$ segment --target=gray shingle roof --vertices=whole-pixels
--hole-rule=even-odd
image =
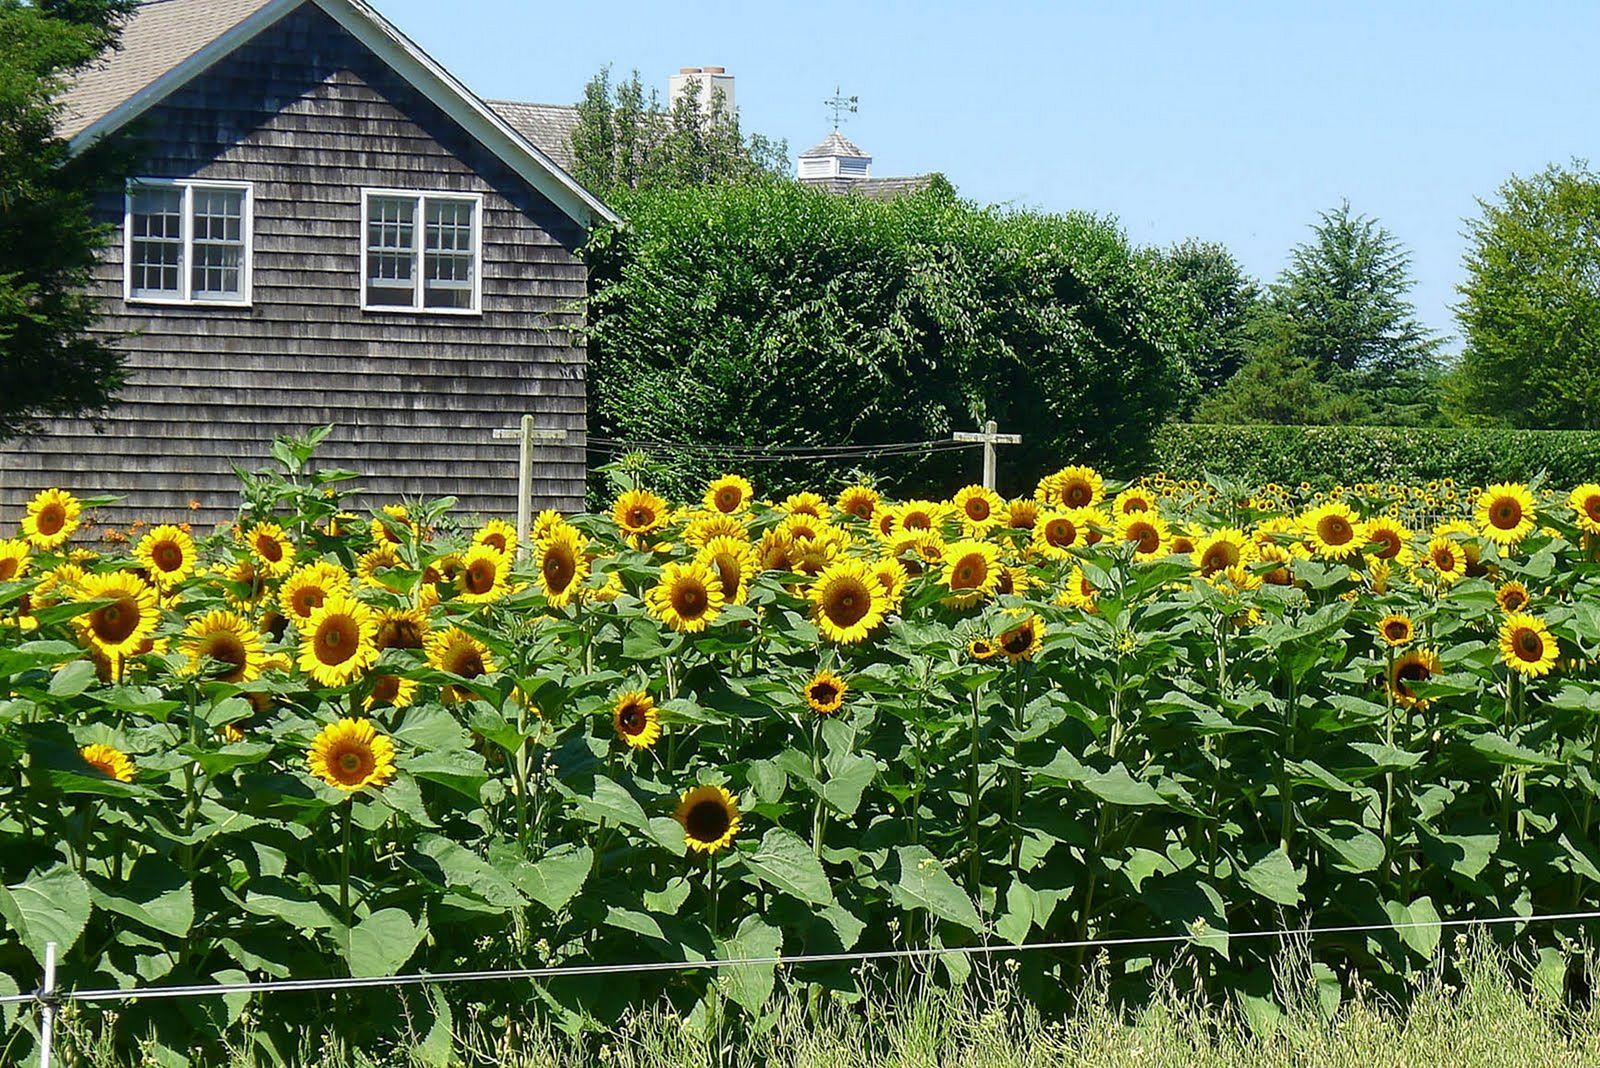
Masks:
[[[501,116],[510,126],[553,159],[562,168],[571,173],[575,165],[572,135],[580,120],[576,106],[542,104],[497,100],[487,100],[486,104]]]
[[[920,192],[929,186],[934,176],[930,174],[918,176],[869,178],[854,178],[839,176],[818,179],[812,178],[799,178],[802,183],[836,195],[857,195],[876,200],[887,200]]]
[[[122,47],[83,72],[62,96],[63,109],[60,132],[64,138],[72,138],[268,4],[273,0],[147,0],[125,24]]]
[[[825,139],[806,151],[801,153],[799,158],[810,158],[835,156],[861,158],[872,158],[867,153],[843,136],[838,129],[834,129]]]

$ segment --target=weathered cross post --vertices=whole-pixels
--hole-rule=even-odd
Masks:
[[[46,945],[43,980],[40,991],[40,1022],[39,1035],[40,1055],[39,1062],[40,1068],[51,1068],[52,1058],[53,1034],[56,1015],[56,972],[57,942],[49,941]]]
[[[536,429],[532,414],[523,414],[518,427],[494,429],[493,436],[496,440],[517,440],[519,445],[518,484],[518,501],[516,527],[518,543],[517,557],[519,562],[525,560],[532,550],[529,541],[532,519],[532,490],[534,450],[535,443],[568,444],[570,436],[568,430]]]
[[[993,420],[987,420],[981,432],[956,432],[952,439],[958,442],[981,442],[983,446],[983,470],[982,483],[985,488],[992,490],[996,488],[997,464],[996,445],[1016,445],[1021,443],[1021,436],[1017,434],[1002,434],[997,432],[997,423]]]

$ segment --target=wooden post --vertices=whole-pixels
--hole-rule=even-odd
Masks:
[[[540,443],[559,445],[571,444],[574,435],[565,430],[538,429],[534,425],[534,415],[524,413],[517,427],[495,429],[492,436],[497,440],[517,440],[519,448],[516,533],[518,541],[517,562],[524,562],[531,553],[530,539],[532,518],[533,469],[535,457],[535,446]],[[583,437],[578,434],[578,443],[582,443]]]
[[[997,445],[1016,445],[1021,443],[1021,436],[1016,434],[1002,434],[997,432],[997,423],[993,420],[987,420],[980,432],[958,432],[953,435],[953,440],[960,442],[981,442],[983,446],[983,467],[982,484],[986,489],[995,490],[997,482]]]

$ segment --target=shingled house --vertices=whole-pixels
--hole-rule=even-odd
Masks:
[[[81,76],[64,98],[63,132],[76,150],[107,137],[131,139],[138,161],[124,188],[105,191],[97,211],[117,231],[93,276],[106,330],[126,352],[131,381],[107,419],[52,421],[46,435],[0,447],[0,507],[10,516],[38,489],[58,484],[80,494],[125,494],[113,518],[167,516],[200,502],[202,522],[226,519],[239,503],[231,465],[259,466],[274,436],[328,422],[338,427],[320,452],[326,463],[363,471],[371,500],[456,494],[467,511],[514,512],[516,448],[491,434],[530,411],[544,429],[574,431],[573,445],[543,448],[535,482],[539,506],[578,508],[584,485],[585,355],[581,335],[586,270],[576,254],[589,228],[612,214],[529,135],[571,110],[484,103],[362,0],[155,0],[141,6],[125,27],[124,47]],[[570,154],[569,136],[557,130],[546,144]]]

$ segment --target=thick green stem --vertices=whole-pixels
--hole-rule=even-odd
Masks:
[[[975,691],[971,696],[971,724],[968,820],[968,833],[970,850],[969,875],[969,892],[977,894],[981,872],[981,856],[978,832],[980,817],[979,799],[980,785],[980,717],[981,691]]]
[[[1023,731],[1024,713],[1026,694],[1026,668],[1020,664],[1016,668],[1017,675],[1013,701],[1012,718],[1011,772],[1012,782],[1009,825],[1011,837],[1010,865],[1014,874],[1020,870],[1020,854],[1022,839],[1020,820],[1023,778],[1020,756],[1020,737]]]
[[[823,766],[821,750],[821,736],[822,720],[821,716],[814,716],[811,735],[812,755],[812,774],[818,785],[818,795],[815,802],[813,817],[813,840],[814,856],[821,857],[826,815],[822,793],[822,784]]]
[[[346,925],[350,925],[352,921],[349,903],[350,861],[354,798],[347,798],[341,810],[342,820],[340,858],[341,862],[339,896],[340,911]]]

